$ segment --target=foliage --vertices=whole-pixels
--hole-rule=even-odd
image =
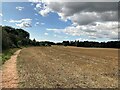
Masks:
[[[19,48],[17,47],[28,45],[29,43],[28,44],[29,38],[29,33],[25,31],[22,29],[16,29],[8,26],[4,26],[3,28],[2,26],[2,49],[5,50],[9,49],[10,48]]]
[[[96,47],[109,48],[120,48],[120,41],[116,41],[102,42],[96,42],[90,41],[86,41],[80,42],[79,40],[77,41],[64,41],[61,43],[65,46],[71,46],[84,47]]]
[[[16,51],[20,48],[16,48],[12,49],[4,50],[1,55],[0,58],[2,57],[2,61],[0,61],[1,65],[2,64],[4,64],[6,60],[10,59],[11,55],[13,55],[15,51]],[[3,63],[1,63],[1,62],[2,62]]]
[[[0,31],[2,31],[2,49],[5,50],[9,49],[10,48],[16,48],[24,46],[47,46],[56,45],[54,44],[56,43],[47,41],[39,42],[34,39],[33,40],[29,39],[30,36],[28,32],[22,29],[16,29],[9,26],[1,26],[2,28]]]

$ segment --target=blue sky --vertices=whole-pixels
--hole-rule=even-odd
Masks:
[[[2,25],[12,26],[13,27],[17,28],[21,28],[29,32],[30,34],[30,38],[32,39],[36,38],[35,39],[39,41],[43,41],[47,40],[57,42],[65,40],[79,40],[84,41],[86,40],[99,41],[114,40],[110,37],[110,38],[104,35],[102,35],[100,34],[107,33],[110,35],[111,35],[111,33],[107,31],[103,32],[99,31],[97,34],[98,31],[94,31],[93,32],[94,28],[88,28],[83,31],[83,28],[89,27],[86,25],[81,24],[82,20],[83,20],[84,23],[86,21],[80,18],[84,18],[85,17],[80,17],[76,19],[77,15],[78,14],[74,14],[74,16],[71,16],[67,14],[67,10],[66,12],[60,12],[58,11],[54,8],[51,9],[51,7],[43,7],[39,6],[39,4],[43,5],[43,2],[42,4],[40,3],[22,2],[5,2],[3,3],[2,4]],[[108,22],[106,20],[105,24],[108,25],[108,23],[113,24],[114,24],[112,21]],[[103,23],[104,22],[99,22],[102,27]],[[98,28],[97,25],[95,28],[99,29]],[[116,34],[114,31],[113,33],[116,35]],[[99,34],[99,38],[97,37]],[[94,23],[98,23],[98,20],[97,22]],[[65,9],[68,10],[68,9],[69,8]],[[93,24],[88,24],[91,25]],[[92,27],[94,26],[89,26]],[[105,28],[106,30],[106,25]],[[100,19],[99,21],[101,21]],[[79,23],[80,21],[80,25]],[[87,20],[87,17],[86,18]],[[92,30],[89,30],[90,29]]]
[[[31,5],[31,3],[27,2],[9,2],[7,3],[3,3],[2,6],[3,14],[4,16],[2,18],[3,22],[2,20],[2,25],[5,25],[12,26],[16,28],[20,28],[15,25],[15,23],[11,23],[8,21],[13,20],[19,20],[23,19],[28,18],[32,19],[32,23],[31,26],[33,27],[22,28],[25,30],[29,32],[30,34],[30,38],[33,39],[35,38],[37,40],[46,40],[57,41],[61,41],[66,39],[66,35],[62,33],[62,35],[60,34],[56,34],[52,32],[46,30],[46,28],[60,28],[58,29],[64,28],[69,25],[71,25],[71,22],[69,21],[66,22],[59,20],[59,16],[55,13],[50,13],[48,16],[44,17],[39,14],[35,9],[34,11],[35,5]],[[21,10],[16,9],[16,7],[24,7],[24,9],[20,11]],[[41,23],[39,24],[41,25],[37,25],[35,26],[36,21],[37,22]],[[74,38],[73,39],[74,41]]]

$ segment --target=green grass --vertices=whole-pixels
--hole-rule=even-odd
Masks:
[[[10,59],[10,58],[14,53],[15,52],[20,48],[14,48],[12,49],[5,50],[1,53],[3,54],[0,54],[0,63],[3,64],[4,64],[6,60]]]

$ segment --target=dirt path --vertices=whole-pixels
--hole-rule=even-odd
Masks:
[[[19,50],[15,52],[13,56],[11,56],[11,58],[7,61],[6,62],[3,66],[2,77],[2,88],[17,88],[18,84],[18,77],[17,72],[16,68],[17,70],[16,65],[16,61],[17,57],[21,50]]]

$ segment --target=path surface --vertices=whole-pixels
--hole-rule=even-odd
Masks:
[[[48,88],[60,88],[58,87],[65,88],[74,88],[78,87],[87,88],[87,87],[92,88],[113,88],[118,87],[118,77],[117,79],[118,71],[118,49],[106,49],[98,48],[100,49],[92,48],[87,48],[69,47],[57,46],[54,46],[50,47],[31,47],[22,49],[22,50],[18,59],[18,68],[20,84],[22,88],[43,88],[41,87]]]
[[[17,72],[16,63],[17,57],[21,50],[19,50],[15,52],[14,55],[12,55],[10,59],[5,62],[5,65],[4,63],[2,70],[3,68],[2,75],[2,88],[17,88],[18,84],[18,76]]]

